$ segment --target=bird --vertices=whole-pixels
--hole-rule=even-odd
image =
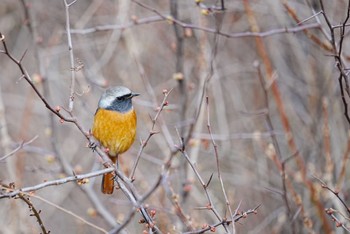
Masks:
[[[105,90],[100,99],[95,114],[92,127],[92,134],[97,141],[105,148],[105,151],[114,164],[117,162],[119,154],[126,152],[132,145],[135,139],[137,123],[137,116],[132,104],[132,98],[141,94],[135,93],[130,90],[130,89],[123,86],[114,86]],[[103,174],[101,189],[102,193],[107,194],[112,194],[114,189],[114,176],[113,172]]]

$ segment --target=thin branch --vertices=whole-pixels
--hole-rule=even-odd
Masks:
[[[335,216],[334,213],[338,212],[337,211],[331,208],[327,208],[325,211],[327,215],[328,214],[331,217],[334,222],[336,226],[337,227],[341,227],[346,231],[350,233],[350,231],[349,227],[348,227]]]
[[[30,200],[22,194],[18,194],[20,195],[18,197],[27,204],[30,210],[31,211],[34,213],[29,215],[31,216],[35,216],[39,225],[41,229],[44,234],[48,234],[51,232],[46,230],[45,226],[40,216],[41,210],[38,211],[34,206]]]
[[[321,12],[323,11],[320,11],[314,14],[309,17],[305,18],[307,19],[302,20],[299,22],[297,22],[297,25],[301,25],[307,21],[309,21],[309,20],[314,18],[323,13]]]
[[[267,37],[287,33],[296,33],[304,31],[310,29],[320,29],[321,25],[318,23],[302,24],[304,25],[296,26],[285,27],[274,29],[268,30],[264,32],[241,32],[233,33],[218,31],[215,29],[200,26],[192,24],[189,24],[174,18],[169,15],[161,13],[143,3],[138,2],[133,0],[133,2],[139,5],[144,8],[154,12],[156,16],[149,17],[141,19],[136,18],[132,21],[122,25],[102,25],[89,28],[81,29],[71,29],[71,34],[86,34],[98,32],[102,31],[119,30],[124,30],[134,26],[164,21],[176,24],[182,27],[214,34],[229,38],[255,37]]]
[[[83,223],[90,226],[91,227],[103,233],[107,233],[107,231],[106,230],[102,228],[97,226],[71,211],[68,210],[62,207],[39,196],[29,193],[24,193],[27,195],[33,197],[42,201],[50,205],[63,212],[72,216]]]
[[[133,184],[128,184],[129,188],[129,190],[124,183],[119,181],[120,180],[116,180],[116,181],[118,184],[123,193],[128,197],[129,201],[133,204],[134,208],[140,212],[144,219],[143,221],[147,223],[152,230],[152,233],[162,233],[156,225],[151,216],[146,209],[142,204],[142,202],[140,202],[140,199],[136,192],[130,186]]]
[[[66,26],[67,40],[69,53],[70,61],[71,79],[70,90],[70,94],[68,108],[68,109],[70,113],[73,109],[74,105],[75,85],[76,78],[75,75],[76,70],[75,67],[74,56],[72,40],[71,36],[70,21],[69,7],[73,5],[77,0],[75,0],[68,4],[67,0],[64,0],[66,17]]]
[[[291,206],[288,199],[287,183],[286,182],[287,178],[286,171],[285,169],[287,160],[282,160],[282,156],[281,151],[276,135],[271,135],[272,140],[275,153],[277,156],[275,164],[280,170],[283,191],[282,195],[286,208],[287,215],[290,221],[291,228],[292,234],[296,233],[295,230],[295,223],[291,221],[293,220],[293,216],[291,210]],[[273,122],[272,122],[269,109],[270,109],[270,106],[268,92],[261,69],[261,68],[258,63],[257,68],[258,76],[260,84],[264,93],[264,103],[267,110],[265,117],[265,119],[267,126],[268,130],[272,132],[274,131]],[[280,167],[278,166],[277,165],[281,165]]]
[[[253,214],[257,214],[257,211],[261,205],[259,205],[254,208],[240,213],[237,213],[235,217],[234,216],[232,220],[222,220],[222,221],[212,225],[206,225],[206,227],[202,228],[203,229],[187,232],[183,233],[186,234],[197,234],[204,233],[208,231],[215,232],[217,227],[224,224],[229,225],[233,222],[237,222],[242,219],[245,218],[247,218],[248,215]]]
[[[231,219],[233,216],[233,214],[231,208],[223,182],[220,169],[219,156],[218,151],[218,147],[213,137],[211,137],[211,142],[213,146],[216,160],[216,164],[218,175],[218,179],[219,179],[222,191],[225,198],[226,205],[229,212]],[[212,136],[212,133],[210,119],[210,113],[209,98],[207,95],[206,99],[207,115],[207,128],[210,135]],[[234,232],[235,229],[234,225],[234,223],[232,227]]]
[[[205,27],[201,27],[196,25],[186,23],[172,17],[168,15],[166,15],[151,7],[143,3],[139,2],[135,0],[132,0],[132,2],[152,12],[161,17],[168,22],[173,23],[179,25],[184,28],[189,28],[194,30],[198,30],[210,33],[215,34],[229,38],[255,37],[266,37],[278,34],[287,33],[295,33],[309,29],[320,29],[321,25],[317,23],[307,24],[301,26],[291,27],[285,27],[277,29],[274,29],[263,32],[246,32],[234,33],[230,33],[219,31],[216,29],[209,28]]]
[[[35,141],[38,137],[38,135],[34,137],[30,140],[26,142],[22,141],[14,150],[5,155],[0,158],[0,161],[4,160],[9,157],[13,155],[27,145],[28,145]]]
[[[349,106],[347,100],[345,96],[345,91],[347,94],[349,98],[350,96],[350,89],[348,81],[348,77],[347,73],[344,68],[344,64],[342,58],[342,50],[345,31],[345,28],[348,21],[350,17],[350,0],[348,3],[347,13],[346,18],[343,22],[341,27],[340,28],[340,37],[338,45],[338,47],[336,43],[335,33],[334,31],[335,27],[333,27],[329,18],[325,11],[324,5],[323,4],[323,0],[319,0],[323,15],[327,25],[330,31],[331,36],[331,40],[330,42],[332,46],[335,62],[336,65],[339,71],[339,73],[338,82],[340,87],[341,97],[343,103],[344,109],[344,115],[350,125]]]
[[[350,216],[350,209],[342,198],[340,197],[339,192],[340,191],[336,191],[332,189],[323,181],[319,178],[315,176],[312,176],[316,179],[321,183],[321,187],[328,190],[329,191],[334,194],[337,198],[342,204],[346,210],[349,216]]]
[[[182,154],[185,158],[191,167],[193,171],[197,177],[198,180],[202,186],[207,198],[208,202],[209,202],[206,207],[206,209],[211,210],[219,221],[221,221],[223,220],[216,209],[213,202],[211,197],[206,186],[206,184],[199,173],[195,166],[191,161],[187,153],[184,148],[183,141],[181,141],[181,145],[178,149]]]
[[[22,76],[29,84],[47,108],[53,113],[59,117],[62,121],[74,123],[76,124],[76,120],[73,118],[68,118],[64,116],[58,111],[51,106],[45,98],[39,91],[34,84],[32,80],[22,63],[14,57],[12,55],[9,51],[7,45],[5,41],[5,37],[0,31],[0,41],[2,42],[4,49],[3,53],[7,55],[19,68],[22,74]]]
[[[86,34],[104,31],[117,30],[123,30],[128,29],[132,27],[142,25],[164,21],[166,20],[162,17],[158,16],[153,16],[139,19],[135,16],[130,22],[120,25],[118,24],[106,25],[102,25],[89,28],[81,29],[71,29],[71,34]]]
[[[131,174],[129,178],[133,181],[135,179],[134,177],[137,166],[140,159],[143,151],[152,136],[157,133],[154,128],[155,128],[156,123],[160,115],[160,114],[163,110],[168,104],[168,103],[167,99],[172,90],[172,89],[168,91],[166,90],[163,91],[164,97],[162,101],[162,102],[158,108],[158,110],[155,116],[152,120],[152,126],[148,136],[146,139],[147,140],[142,141],[141,146],[138,152],[137,157],[134,163]]]
[[[89,173],[67,177],[61,179],[49,181],[29,187],[20,188],[13,191],[1,194],[0,195],[0,199],[6,197],[11,198],[20,194],[24,192],[33,192],[44,188],[50,186],[55,186],[63,184],[74,181],[77,181],[83,183],[87,183],[86,179],[97,176],[102,175],[106,173],[114,171],[114,168],[108,168]]]
[[[33,197],[42,201],[64,212],[72,216],[86,224],[104,233],[108,233],[103,229],[84,219],[71,211],[67,210],[62,207],[55,204],[39,196],[38,196],[31,192],[22,192],[17,195],[17,196],[23,200],[28,198],[23,197],[25,196],[24,195],[29,197]],[[12,190],[9,186],[1,184],[0,183],[0,188],[10,190]],[[37,218],[41,211],[35,211],[39,214],[34,214]],[[40,223],[39,220],[38,221],[40,226],[42,227],[42,220]],[[51,233],[49,232],[43,232],[46,233]],[[40,217],[39,215],[39,219],[41,220]],[[26,203],[29,205],[27,202]]]

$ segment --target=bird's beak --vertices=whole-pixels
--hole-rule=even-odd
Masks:
[[[132,97],[139,96],[141,94],[132,92],[131,98]]]

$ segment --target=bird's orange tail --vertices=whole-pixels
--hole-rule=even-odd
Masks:
[[[107,194],[112,194],[114,189],[114,182],[115,176],[113,172],[109,172],[111,173],[105,173],[103,176],[102,180],[101,189],[102,193]],[[112,159],[113,163],[115,163],[117,159],[117,157],[109,157]]]
[[[102,184],[101,189],[102,193],[107,194],[112,194],[114,189],[114,174],[112,172],[104,174],[102,180]]]

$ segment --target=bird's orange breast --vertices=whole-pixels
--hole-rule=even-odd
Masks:
[[[101,143],[104,147],[109,149],[109,156],[115,156],[124,152],[128,150],[134,141],[136,132],[136,126],[137,120],[135,111],[133,109],[126,113],[122,113],[115,111],[103,109],[98,109],[95,115],[92,131],[93,136]]]

